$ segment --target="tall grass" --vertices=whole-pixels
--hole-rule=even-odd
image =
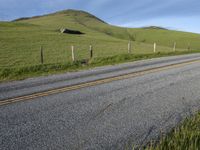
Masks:
[[[151,145],[146,148],[146,150],[199,150],[200,148],[200,113],[198,113],[198,114],[192,117],[187,119],[178,127],[174,129],[167,136],[163,137],[157,145]]]

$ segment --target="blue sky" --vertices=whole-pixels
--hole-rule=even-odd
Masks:
[[[152,25],[166,27],[171,29],[187,31],[200,33],[200,0],[0,0],[0,20],[4,20],[3,21],[15,19],[21,17],[25,17],[45,14],[50,13],[61,10],[68,9],[75,9],[84,10],[89,12],[93,14],[111,24],[128,27],[135,27],[148,26]]]

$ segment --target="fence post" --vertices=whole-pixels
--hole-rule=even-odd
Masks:
[[[93,49],[91,44],[89,48],[90,54],[90,59],[94,58],[93,57]]]
[[[156,43],[154,41],[154,53],[156,53]]]
[[[40,50],[41,62],[42,65],[44,63],[43,52],[43,47],[41,45]]]
[[[190,43],[188,43],[188,51],[190,51],[191,47],[190,48]]]
[[[71,46],[72,54],[72,60],[74,63],[75,59],[74,50],[74,46]]]
[[[173,52],[174,51],[175,53],[176,49],[176,42],[174,42]]]
[[[128,54],[132,53],[131,52],[131,41],[129,41],[128,44]]]

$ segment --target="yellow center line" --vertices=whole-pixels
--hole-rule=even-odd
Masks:
[[[140,76],[147,74],[158,72],[175,68],[177,68],[188,65],[200,62],[200,60],[194,60],[190,61],[174,64],[160,67],[148,69],[141,71],[130,73],[113,77],[111,77],[94,81],[86,82],[88,83],[83,83],[76,85],[69,86],[61,88],[50,90],[33,94],[28,95],[24,96],[21,96],[13,98],[2,100],[0,102],[0,106],[6,105],[18,102],[23,101],[29,100],[37,98],[51,95],[65,92],[79,89],[87,87],[89,87],[101,84],[108,83],[114,81],[120,80],[137,77]]]

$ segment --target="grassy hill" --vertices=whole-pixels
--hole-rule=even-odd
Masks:
[[[172,31],[159,27],[153,27],[155,26],[150,27],[133,29],[134,28],[123,28],[110,25],[101,20],[94,16],[86,12],[82,11],[66,10],[67,11],[63,11],[48,15],[25,20],[26,21],[21,21],[23,22],[40,25],[41,26],[47,26],[52,28],[53,29],[58,29],[62,27],[64,27],[74,29],[78,29],[92,35],[99,33],[113,37],[118,39],[129,40],[130,37],[133,41],[135,41],[148,43],[159,42],[157,43],[163,46],[169,46],[173,45],[174,40],[175,41],[180,44],[179,45],[180,48],[184,48],[188,46],[188,42],[192,45],[194,49],[199,47],[198,42],[200,39],[200,35],[191,33],[183,32]]]
[[[177,44],[177,51],[186,51],[189,43],[191,45],[191,49],[198,50],[200,49],[200,44],[198,44],[200,40],[200,35],[192,33],[172,31],[161,28],[150,27],[148,28],[123,28],[110,25],[98,18],[84,11],[67,10],[51,14],[29,18],[23,18],[10,22],[0,22],[0,50],[1,54],[0,59],[0,72],[4,71],[5,69],[26,67],[31,66],[35,66],[40,64],[40,46],[44,46],[44,64],[54,64],[71,62],[71,45],[75,45],[75,56],[77,60],[89,58],[89,45],[93,45],[94,51],[94,57],[106,57],[123,54],[127,54],[127,44],[130,38],[132,42],[132,54],[149,54],[153,53],[153,47],[152,43],[156,42],[158,45],[157,50],[160,52],[172,52],[173,44],[175,40]],[[83,32],[86,34],[78,35],[66,34],[60,33],[60,28],[66,28]]]

